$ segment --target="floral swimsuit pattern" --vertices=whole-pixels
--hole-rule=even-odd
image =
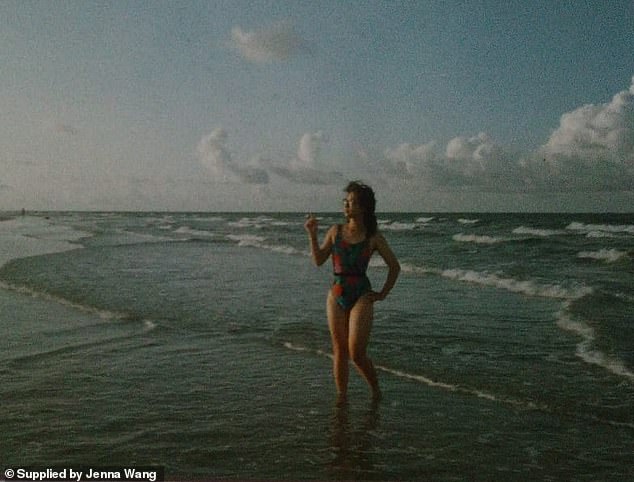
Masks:
[[[368,238],[358,243],[350,243],[343,239],[341,225],[339,225],[337,231],[335,242],[332,248],[332,254],[334,277],[332,292],[338,304],[345,310],[350,310],[361,296],[371,291],[371,286],[370,281],[366,275],[366,271],[372,252]]]

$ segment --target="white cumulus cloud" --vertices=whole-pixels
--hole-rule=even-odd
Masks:
[[[419,178],[429,185],[439,187],[457,187],[474,186],[487,187],[496,186],[508,189],[510,185],[517,184],[512,178],[513,167],[510,157],[502,147],[495,143],[489,135],[484,132],[472,137],[460,136],[450,139],[442,155],[437,152],[437,143],[433,141],[419,145],[412,145],[408,143],[403,143],[394,148],[385,149],[385,156],[389,163],[388,172],[402,178]]]
[[[552,134],[547,142],[535,155],[528,167],[535,172],[537,164],[541,169],[541,176],[536,176],[538,182],[558,188],[603,191],[634,190],[634,77],[632,87],[616,94],[608,104],[588,104],[563,115],[559,126]]]
[[[221,181],[237,180],[249,184],[266,184],[269,180],[268,172],[261,167],[242,164],[238,164],[233,161],[231,153],[226,145],[228,136],[227,132],[222,128],[217,128],[207,135],[203,137],[199,143],[197,148],[201,163],[208,169],[216,180]]]
[[[565,191],[571,192],[612,191],[634,191],[634,77],[630,89],[617,93],[609,103],[585,105],[563,115],[557,128],[542,147],[531,152],[521,155],[497,143],[486,132],[473,136],[457,136],[448,142],[443,152],[439,154],[435,148],[441,148],[433,141],[418,145],[404,143],[383,152],[387,163],[386,174],[401,178],[417,180],[432,188],[467,188],[493,192]]]
[[[231,32],[231,42],[233,47],[246,59],[253,62],[264,63],[287,60],[301,49],[303,42],[290,23],[279,23],[269,28],[251,31],[245,31],[239,26],[234,27]]]
[[[278,164],[271,167],[271,172],[294,183],[305,184],[325,185],[341,182],[342,176],[339,172],[335,172],[325,166],[321,161],[320,154],[322,150],[323,144],[328,141],[325,135],[321,130],[313,133],[308,132],[302,135],[299,141],[297,154],[297,158],[289,161],[283,164]]]
[[[218,128],[202,138],[198,145],[197,150],[202,164],[215,176],[220,178],[225,177],[230,169],[231,161],[231,155],[226,146],[227,136],[227,132],[222,128]]]
[[[467,176],[474,176],[486,171],[488,166],[493,163],[501,151],[493,142],[488,134],[483,132],[475,136],[467,138],[462,136],[456,137],[449,142],[446,149],[446,158],[450,167],[461,174]]]
[[[433,141],[428,143],[416,146],[408,143],[403,143],[394,148],[389,148],[385,150],[385,156],[391,163],[391,167],[397,175],[404,176],[425,172],[431,164],[437,160],[436,143]]]
[[[617,93],[610,103],[596,105],[592,104],[583,106],[562,116],[560,122],[560,126],[555,130],[542,150],[545,156],[550,159],[567,158],[592,162],[599,160],[605,160],[616,162],[630,161],[634,155],[634,77],[633,84],[628,90]]]
[[[300,140],[297,154],[301,167],[316,168],[318,163],[318,158],[323,144],[326,140],[325,135],[320,131],[313,133],[305,133]]]

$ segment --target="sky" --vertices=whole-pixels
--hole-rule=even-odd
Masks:
[[[229,211],[338,211],[346,182],[358,178],[375,188],[378,211],[446,212],[491,211],[634,211],[634,0],[339,1],[335,0],[215,1],[50,1],[3,0],[0,6],[0,210],[70,210]]]

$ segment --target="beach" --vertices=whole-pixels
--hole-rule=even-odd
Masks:
[[[103,213],[37,213],[0,221],[0,287],[1,457],[6,466],[161,466],[168,480],[626,480],[633,475],[634,417],[631,410],[634,393],[633,263],[634,217],[624,214],[512,214],[380,213],[379,227],[401,262],[402,274],[390,297],[377,305],[369,353],[377,368],[385,399],[375,404],[360,376],[351,372],[349,402],[338,406],[331,371],[330,342],[325,316],[325,299],[332,275],[330,267],[315,268],[310,262],[302,213]],[[376,254],[368,271],[374,287],[380,287],[388,271]],[[339,214],[321,213],[320,237],[331,224],[343,221]]]

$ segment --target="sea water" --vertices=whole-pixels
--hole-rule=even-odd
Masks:
[[[377,303],[369,352],[378,370],[385,399],[373,404],[366,384],[353,372],[348,404],[337,404],[331,371],[330,342],[325,316],[325,298],[331,279],[331,266],[311,266],[302,214],[192,213],[37,213],[0,222],[0,460],[4,466],[164,466],[167,479],[468,480],[628,480],[634,476],[634,219],[631,215],[531,214],[380,214],[379,226],[403,266],[400,278],[388,299]],[[368,272],[375,288],[380,289],[388,270],[376,254]],[[320,237],[331,224],[343,221],[338,214],[321,214]]]

